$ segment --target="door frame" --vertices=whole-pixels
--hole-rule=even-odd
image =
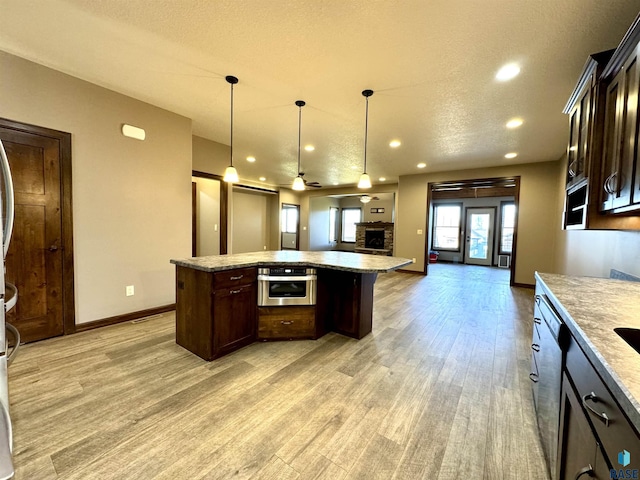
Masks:
[[[427,197],[426,220],[427,232],[429,231],[430,221],[430,211],[433,206],[433,198],[449,198],[453,200],[457,198],[484,197],[513,196],[516,210],[510,267],[510,286],[528,286],[515,283],[515,275],[517,246],[519,210],[519,199],[521,176],[508,176],[501,177],[455,180],[439,182],[427,182]],[[429,235],[425,235],[425,241],[424,264],[421,272],[428,275],[428,266],[430,239]],[[514,185],[509,187],[505,185]]]
[[[496,233],[497,210],[495,206],[476,206],[472,207],[464,207],[464,217],[463,240],[464,245],[463,248],[462,259],[464,264],[468,264],[467,259],[469,248],[467,240],[468,232],[469,211],[478,210],[492,210],[493,220],[493,224],[490,226],[491,230],[491,241],[490,248],[488,253],[489,257],[489,266],[494,266]],[[471,263],[471,265],[481,265],[479,264]]]
[[[60,163],[60,183],[61,233],[62,267],[62,291],[60,297],[62,302],[63,330],[64,335],[76,333],[75,312],[74,272],[73,231],[72,198],[72,167],[71,134],[69,133],[7,119],[0,117],[0,127],[19,132],[49,138],[57,141],[59,145]]]
[[[220,255],[227,254],[228,246],[228,240],[227,236],[228,228],[228,206],[229,184],[223,181],[223,177],[219,175],[195,170],[192,170],[192,177],[196,177],[216,180],[220,181],[220,226],[219,230],[220,240]],[[196,237],[196,231],[197,225],[195,217],[195,202],[193,186],[192,187],[192,249],[195,249]]]
[[[300,240],[300,205],[287,203],[282,203],[280,207],[280,216],[282,216],[282,211],[286,208],[295,208],[297,211],[296,236],[296,240],[295,249],[285,249],[282,245],[282,235],[286,232],[282,232],[281,227],[282,229],[282,222],[279,222],[280,236],[280,242],[282,250],[299,250]]]

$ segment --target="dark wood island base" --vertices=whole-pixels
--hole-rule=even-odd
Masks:
[[[305,339],[317,339],[330,332],[336,332],[359,340],[372,332],[374,286],[378,272],[392,271],[411,262],[407,259],[339,252],[261,252],[252,254],[172,260],[176,267],[176,343],[205,360],[210,361],[257,341],[267,341]],[[298,306],[257,307],[257,267],[272,264],[308,265],[317,268],[317,286],[316,305]],[[251,258],[260,258],[252,262]]]

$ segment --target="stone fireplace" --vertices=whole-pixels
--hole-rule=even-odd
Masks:
[[[393,252],[393,230],[394,224],[386,222],[365,222],[356,224],[356,232],[355,253],[361,253],[392,256]]]

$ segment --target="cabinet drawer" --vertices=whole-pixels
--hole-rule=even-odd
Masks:
[[[248,268],[228,270],[214,273],[214,289],[224,288],[253,283],[257,278],[257,269],[253,266]]]
[[[616,467],[617,453],[625,450],[633,452],[637,451],[640,441],[635,431],[616,403],[611,394],[575,340],[571,338],[566,359],[566,368],[576,388],[579,399],[585,412],[596,432],[603,448],[609,456],[609,461]],[[640,459],[633,455],[631,455],[631,465],[624,467],[633,469],[640,468]]]
[[[258,339],[295,338],[315,338],[315,307],[311,306],[292,306],[288,307],[259,307],[258,334]]]

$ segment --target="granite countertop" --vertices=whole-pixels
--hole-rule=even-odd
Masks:
[[[325,268],[361,273],[386,273],[412,263],[410,259],[389,256],[361,254],[348,252],[324,251],[266,251],[224,255],[219,255],[181,259],[172,259],[171,263],[180,266],[210,272],[246,267],[276,265],[300,265],[312,267]]]
[[[621,327],[640,328],[640,283],[611,279],[569,276],[536,272],[536,279],[542,282],[550,294],[549,298],[582,349],[627,416],[638,430],[640,430],[640,355],[620,337],[614,332],[614,328]]]

